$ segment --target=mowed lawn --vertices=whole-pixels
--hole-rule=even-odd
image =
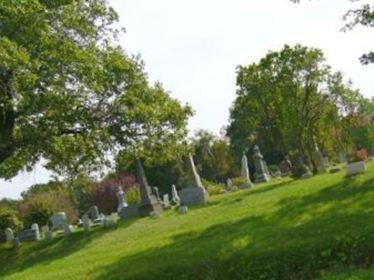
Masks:
[[[24,244],[17,250],[7,246],[0,247],[0,279],[169,279],[330,279],[374,279],[374,164],[370,163],[367,173],[346,179],[344,172],[316,176],[307,180],[294,180],[287,178],[256,186],[251,189],[211,197],[205,206],[190,208],[186,215],[179,215],[175,209],[162,213],[158,219],[144,218],[120,223],[117,228],[107,229],[97,229],[89,233],[79,231],[68,237],[61,236],[49,242],[43,241],[38,243]]]

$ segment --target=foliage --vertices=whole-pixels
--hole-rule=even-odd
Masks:
[[[133,203],[134,199],[136,201],[137,191],[130,191],[133,189],[137,189],[138,185],[134,177],[127,175],[123,175],[116,178],[111,178],[95,184],[92,191],[92,200],[94,204],[99,208],[100,212],[107,214],[110,214],[117,211],[118,200],[116,195],[120,186],[125,193],[130,192],[129,197]]]
[[[141,200],[140,191],[138,187],[134,187],[127,189],[126,193],[125,191],[126,200],[128,204],[129,205],[137,205],[139,204]]]
[[[24,168],[31,169],[40,158],[46,159],[46,167],[58,174],[72,177],[83,172],[98,171],[100,166],[111,163],[108,155],[125,149],[128,153],[148,155],[149,151],[167,159],[171,150],[182,145],[186,134],[186,121],[192,113],[190,106],[184,106],[174,99],[158,84],[150,87],[143,69],[143,62],[138,58],[128,56],[123,49],[116,44],[118,16],[105,0],[61,0],[47,1],[32,0],[28,1],[0,1],[1,28],[0,33],[0,137],[0,178],[11,178]]]
[[[142,161],[143,167],[148,181],[150,185],[159,187],[160,194],[166,193],[170,193],[171,189],[171,185],[175,184],[177,186],[184,186],[186,182],[186,175],[184,157],[187,153],[189,149],[183,149],[183,151],[175,151],[175,154],[173,155],[174,159],[157,161],[157,157],[151,159],[149,158]],[[135,162],[132,156],[124,153],[121,153],[116,159],[116,173],[121,174],[126,173],[135,174]]]
[[[205,187],[208,192],[209,195],[212,196],[216,195],[221,194],[221,191],[225,190],[225,186],[224,184],[220,184],[214,183],[208,180],[204,179],[202,181],[203,186]]]
[[[72,193],[73,200],[75,205],[78,210],[80,216],[87,212],[88,209],[93,205],[94,205],[93,200],[92,193],[94,185],[93,181],[87,176],[84,174],[80,174],[79,176],[70,182],[66,182],[70,187],[70,189]]]
[[[4,198],[0,200],[0,210],[2,209],[15,210],[15,212],[18,208],[18,200],[9,199],[5,198]]]
[[[34,195],[38,195],[39,194],[57,192],[66,190],[66,187],[63,182],[55,181],[51,181],[45,184],[37,184],[33,185],[26,190],[21,193],[21,198],[26,199]]]
[[[232,178],[233,185],[237,187],[241,187],[242,186],[247,185],[247,181],[246,178],[240,177],[236,177]]]
[[[6,228],[10,228],[15,232],[19,230],[22,226],[22,224],[20,220],[19,219],[18,214],[16,211],[8,209],[2,208],[0,208],[0,242],[6,241],[5,240],[5,236],[4,232]]]
[[[225,182],[227,178],[232,177],[237,170],[235,164],[230,147],[228,143],[225,139],[221,139],[217,137],[213,134],[207,131],[203,130],[199,130],[191,140],[191,144],[194,151],[194,158],[196,165],[198,171],[201,177],[208,180],[216,182]]]
[[[57,192],[41,193],[35,194],[22,201],[19,206],[19,215],[23,222],[25,227],[28,228],[34,223],[42,225],[50,224],[50,217],[54,214],[58,212],[65,212],[69,222],[74,224],[78,218],[78,212],[74,204],[70,195],[66,192],[60,191],[55,191]]]
[[[372,279],[374,260],[374,228],[372,203],[374,198],[374,164],[368,163],[368,171],[353,178],[345,178],[344,172],[320,175],[306,180],[292,180],[288,178],[257,185],[253,188],[211,197],[205,206],[191,207],[186,215],[181,215],[174,211],[163,212],[159,219],[142,218],[120,223],[116,230],[94,229],[90,233],[76,232],[68,238],[56,238],[47,244],[36,243],[20,247],[16,253],[5,246],[0,246],[0,274],[4,280],[21,279],[39,279],[71,278],[108,279],[176,279],[176,274],[178,279],[301,279],[305,280],[318,279],[346,279],[357,273],[357,279]]]
[[[287,156],[296,153],[315,166],[312,155],[316,145],[322,150],[337,153],[348,149],[356,140],[352,139],[347,128],[353,129],[352,122],[345,121],[352,116],[365,117],[359,110],[359,105],[364,99],[358,91],[351,89],[351,85],[344,82],[341,72],[333,73],[327,64],[321,50],[305,47],[298,45],[291,47],[286,45],[280,52],[270,52],[258,62],[245,66],[239,66],[237,72],[237,97],[231,109],[230,122],[227,133],[230,138],[230,143],[238,159],[244,151],[255,143],[259,145],[264,156],[269,164],[277,164]],[[368,128],[367,124],[362,122],[364,129]],[[363,132],[359,132],[359,136],[363,136]]]

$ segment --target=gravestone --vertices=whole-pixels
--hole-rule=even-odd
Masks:
[[[42,227],[42,233],[44,237],[44,239],[48,241],[48,240],[52,240],[53,238],[53,233],[50,229],[48,225],[46,225]]]
[[[169,194],[164,194],[163,197],[163,205],[164,209],[170,209],[171,207],[169,198]]]
[[[187,164],[188,172],[187,171],[188,177],[188,183],[187,187],[182,189],[179,194],[180,200],[181,205],[192,205],[205,204],[207,198],[207,194],[201,182],[201,180],[196,170],[194,162],[191,154],[190,153]]]
[[[73,226],[68,224],[67,222],[64,226],[64,231],[65,235],[70,235],[73,231]]]
[[[84,214],[82,217],[82,221],[84,230],[86,231],[90,231],[91,225],[91,221],[88,215],[89,214]]]
[[[229,179],[228,177],[226,185],[226,190],[228,191],[232,191],[234,186],[233,187],[233,183],[230,177]]]
[[[129,205],[129,206],[122,208],[118,215],[120,218],[120,220],[124,220],[132,218],[139,217],[140,215],[139,209],[138,205]]]
[[[154,211],[156,212],[160,212],[162,211],[162,207],[158,200],[157,199],[152,193],[151,188],[148,184],[148,182],[144,172],[144,170],[139,159],[136,159],[136,167],[137,181],[139,182],[140,186],[140,190],[141,200],[139,208],[139,212],[141,216],[149,216],[150,213]]]
[[[157,201],[161,202],[161,197],[160,196],[158,187],[153,187],[153,191],[155,196],[156,196]]]
[[[50,218],[50,220],[52,223],[53,229],[56,229],[63,230],[65,225],[67,222],[67,218],[65,213],[64,212],[60,212],[55,214]]]
[[[248,165],[248,160],[246,154],[245,156],[245,152],[243,152],[241,163],[241,177],[246,181],[241,186],[237,186],[242,189],[246,188],[250,188],[253,185],[250,179],[250,175]]]
[[[180,206],[178,209],[179,214],[187,214],[188,208],[187,206]]]
[[[12,241],[12,245],[16,248],[20,246],[21,243],[19,238],[17,237],[15,237]]]
[[[179,196],[175,185],[172,185],[172,204],[174,204],[174,205],[179,203],[180,202],[180,198]]]
[[[39,225],[35,223],[31,226],[31,229],[34,229],[35,231],[36,236],[37,240],[40,240],[40,232]]]
[[[361,162],[356,162],[348,164],[346,167],[346,175],[349,176],[355,175],[360,173],[364,173],[366,170],[366,165],[364,161],[359,161]]]
[[[123,210],[122,209],[128,206],[126,199],[126,196],[121,187],[119,186],[116,194],[118,202],[117,213],[119,213]]]
[[[326,173],[325,162],[324,158],[318,147],[319,146],[315,146],[315,149],[313,153],[313,158],[316,168],[318,174],[321,174]]]
[[[254,160],[256,173],[255,174],[255,183],[267,182],[270,181],[271,178],[268,170],[267,165],[263,158],[263,156],[260,151],[259,147],[256,144],[253,149],[254,154],[253,157]]]
[[[300,164],[302,171],[301,179],[307,179],[313,177],[313,174],[310,169],[304,162],[300,157]]]
[[[17,233],[18,240],[21,242],[29,242],[38,241],[39,235],[38,237],[39,233],[34,229],[26,229],[28,230],[24,230]]]
[[[6,242],[8,243],[12,243],[12,242],[15,237],[14,238],[14,233],[12,229],[10,228],[6,228],[5,231]]]

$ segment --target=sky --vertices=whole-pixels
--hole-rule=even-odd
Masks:
[[[121,26],[126,27],[126,33],[121,37],[119,42],[129,54],[140,54],[145,63],[145,69],[151,82],[160,81],[172,96],[193,107],[195,114],[188,124],[191,132],[201,128],[217,133],[228,123],[229,109],[235,97],[235,73],[237,65],[245,65],[256,62],[270,50],[279,50],[286,44],[292,45],[299,44],[322,49],[329,64],[337,71],[342,71],[347,79],[352,79],[354,87],[359,88],[366,97],[374,96],[374,66],[362,66],[357,59],[364,53],[372,49],[374,45],[373,29],[357,28],[349,32],[340,32],[343,26],[342,15],[349,9],[357,5],[347,0],[323,0],[305,1],[300,4],[294,4],[287,0],[120,0],[108,0],[119,15]],[[39,164],[32,172],[22,173],[10,182],[0,181],[0,199],[4,197],[18,198],[21,192],[33,184],[47,182],[51,177]]]

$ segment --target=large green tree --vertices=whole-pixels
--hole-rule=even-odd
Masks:
[[[125,148],[143,151],[150,147],[165,147],[164,154],[169,146],[179,144],[186,134],[186,122],[191,112],[190,108],[171,98],[159,85],[149,87],[141,60],[129,56],[115,41],[117,34],[121,31],[116,28],[118,16],[105,0],[14,0],[0,2],[0,178],[11,178],[24,168],[32,168],[37,161],[44,157],[47,167],[61,174],[75,174],[87,169],[91,170],[107,161],[108,156]]]
[[[332,73],[329,66],[325,62],[323,54],[320,50],[297,45],[292,47],[286,45],[280,52],[270,52],[258,63],[254,63],[247,66],[239,66],[237,72],[237,97],[231,110],[231,118],[228,133],[232,147],[238,156],[255,142],[260,145],[266,159],[275,162],[281,158],[296,153],[311,161],[314,146],[317,145],[321,148],[326,149],[333,147],[332,134],[344,113],[340,110],[347,101],[348,97],[359,93],[350,89],[348,84],[344,84],[341,73]]]

